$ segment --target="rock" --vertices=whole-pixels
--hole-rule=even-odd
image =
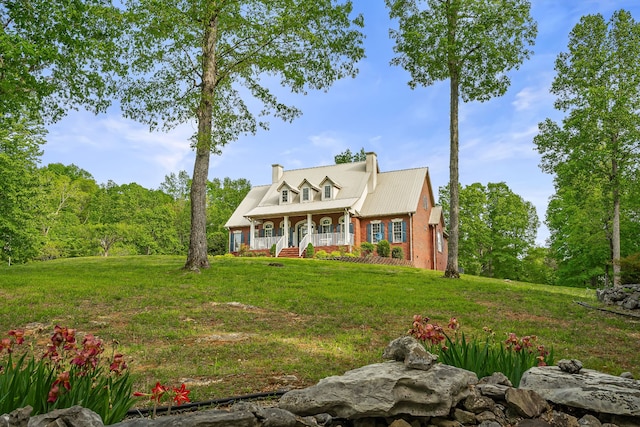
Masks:
[[[569,360],[565,359],[561,359],[557,364],[560,369],[564,372],[568,373],[573,374],[579,373],[583,366],[582,362],[578,360],[574,359]]]
[[[495,421],[491,420],[486,420],[488,421],[483,421],[477,426],[480,427],[502,427],[501,424]]]
[[[17,409],[11,412],[8,416],[7,423],[6,425],[10,427],[27,427],[30,419],[31,413],[34,409],[30,406],[25,406],[27,407]]]
[[[634,379],[634,377],[632,373],[630,372],[624,372],[620,374],[620,377],[630,379]]]
[[[553,411],[549,420],[551,425],[555,427],[580,427],[579,423],[577,418],[567,414],[556,411]]]
[[[438,356],[427,352],[420,342],[412,336],[404,336],[391,341],[385,349],[383,353],[383,359],[388,360],[393,360],[402,362],[408,367],[414,369],[429,370],[437,360]]]
[[[398,362],[386,362],[370,365],[349,371],[343,375],[325,378],[312,387],[288,392],[281,397],[278,406],[299,415],[311,415],[319,413],[328,413],[335,417],[350,419],[370,417],[391,417],[402,414],[418,417],[432,417],[448,415],[452,407],[471,394],[469,385],[477,383],[477,377],[474,373],[447,365],[437,364],[427,371],[411,369]]]
[[[209,411],[203,411],[177,416],[169,416],[152,419],[142,419],[126,420],[120,423],[112,425],[112,427],[200,427],[204,426],[211,427],[226,427],[230,426],[239,427],[255,427],[259,426],[258,421],[252,412],[248,411],[230,411],[213,410]]]
[[[504,385],[494,384],[477,384],[476,388],[480,394],[489,398],[494,399],[500,400],[504,400],[506,392],[510,387]]]
[[[640,383],[634,380],[610,375],[587,369],[583,369],[577,374],[570,374],[562,371],[557,367],[533,367],[523,374],[520,384],[520,388],[526,390],[534,390],[545,399],[554,403],[588,410],[601,413],[636,417],[640,416]]]
[[[519,415],[528,418],[534,418],[539,416],[548,409],[548,403],[538,394],[532,390],[528,390],[509,388],[504,396],[508,405],[512,409]]]
[[[472,424],[476,422],[476,417],[474,413],[457,408],[455,408],[453,413],[453,417],[454,419],[462,424]]]
[[[497,372],[489,376],[483,378],[479,380],[478,384],[482,384],[501,385],[509,387],[513,386],[511,382],[507,376],[502,373]]]
[[[54,410],[46,414],[38,415],[30,418],[28,425],[30,427],[53,427],[57,426],[66,427],[103,427],[104,425],[100,416],[91,410],[78,406],[74,406],[70,408]]]
[[[542,420],[536,419],[524,419],[517,423],[516,427],[552,427],[552,425]]]
[[[578,424],[579,426],[590,427],[602,427],[602,424],[595,416],[588,414],[578,420]]]
[[[473,393],[465,399],[463,404],[464,408],[473,413],[477,414],[486,411],[492,411],[495,406],[495,402],[491,399],[487,397]]]

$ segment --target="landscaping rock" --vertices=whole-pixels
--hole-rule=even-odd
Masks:
[[[103,427],[103,423],[101,417],[91,410],[78,406],[74,406],[70,408],[55,410],[49,413],[35,416],[30,418],[27,426],[31,427]]]
[[[239,427],[256,427],[260,425],[257,419],[251,411],[227,411],[217,410],[215,411],[205,411],[177,416],[166,416],[153,419],[140,419],[126,420],[120,423],[114,424],[113,427],[217,427],[226,427],[230,426]]]
[[[506,393],[505,398],[508,406],[516,412],[520,416],[528,418],[535,418],[539,416],[549,408],[547,402],[537,393],[531,390],[509,388]]]
[[[411,369],[398,362],[386,362],[367,366],[347,372],[343,375],[324,378],[317,385],[301,390],[292,390],[281,397],[279,407],[300,415],[309,415],[325,412],[335,417],[353,419],[371,417],[385,417],[403,414],[418,417],[432,417],[448,415],[452,407],[471,394],[469,385],[477,383],[477,376],[471,372],[446,365],[438,364],[427,371]]]
[[[557,367],[533,367],[523,374],[520,384],[520,389],[527,390],[534,390],[545,399],[554,403],[589,410],[601,413],[636,417],[640,417],[640,382],[630,379],[609,375],[592,370],[583,369],[577,374],[570,374]]]
[[[393,340],[385,349],[383,353],[383,359],[403,362],[409,368],[413,369],[428,370],[436,363],[438,356],[427,352],[422,344],[416,338],[409,336],[406,336]]]
[[[574,359],[569,360],[565,359],[561,359],[557,364],[560,369],[564,372],[568,373],[573,374],[579,373],[583,366],[582,362],[578,360]]]

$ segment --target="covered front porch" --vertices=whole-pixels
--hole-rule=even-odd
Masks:
[[[249,240],[248,245],[250,250],[270,250],[275,244],[275,256],[281,256],[283,250],[287,249],[286,253],[290,256],[296,253],[290,248],[298,248],[297,256],[301,256],[310,242],[315,248],[347,246],[351,247],[354,243],[353,227],[349,212],[342,214],[307,214],[306,218],[300,216],[257,219],[249,218],[250,223]]]

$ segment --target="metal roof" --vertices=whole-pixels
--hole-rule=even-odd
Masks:
[[[348,209],[362,217],[370,217],[412,213],[420,206],[420,197],[423,186],[428,174],[428,168],[420,168],[378,173],[376,178],[377,184],[374,191],[369,191],[371,173],[366,170],[366,161],[310,168],[284,171],[277,181],[269,185],[253,187],[224,226],[227,227],[243,227],[251,225],[247,218],[265,218],[286,215],[292,216],[310,213],[333,212]],[[322,200],[318,198],[309,202],[300,202],[300,195],[294,195],[291,203],[281,204],[278,189],[286,182],[289,186],[297,186],[305,181],[314,186],[319,186],[328,178],[333,184],[340,183],[334,190],[335,197],[330,200]]]
[[[383,173],[378,173],[376,191],[368,195],[361,209],[360,214],[365,217],[382,216],[397,214],[414,213],[420,204],[420,196],[425,180],[427,177],[428,168],[417,168]]]

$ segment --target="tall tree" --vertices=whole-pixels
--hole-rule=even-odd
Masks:
[[[23,118],[0,116],[0,259],[9,263],[26,261],[36,255],[39,248],[39,239],[36,222],[37,201],[39,194],[37,164],[40,154],[39,147],[44,141],[45,130],[40,123],[27,120]]]
[[[161,126],[165,129],[196,119],[198,129],[191,142],[196,152],[191,187],[191,228],[189,248],[185,269],[207,268],[206,211],[207,180],[211,153],[219,154],[222,147],[242,134],[255,133],[258,127],[267,128],[269,123],[256,117],[270,115],[289,121],[301,114],[299,110],[280,102],[270,88],[280,80],[280,84],[297,93],[305,93],[310,89],[326,89],[338,79],[357,74],[355,63],[365,55],[362,46],[363,34],[357,29],[364,24],[361,15],[351,19],[352,5],[350,0],[339,3],[334,0],[124,0],[132,30],[123,40],[130,43],[125,57],[132,73],[124,87],[123,106],[126,116],[149,124],[152,130]],[[251,108],[256,102],[263,107],[257,112]]]
[[[556,60],[557,73],[550,91],[557,96],[555,108],[567,114],[560,125],[548,119],[539,125],[540,132],[534,140],[538,150],[542,155],[541,168],[548,173],[562,172],[590,178],[592,182],[597,182],[604,199],[610,202],[601,220],[611,232],[611,255],[609,261],[613,266],[614,285],[620,285],[620,268],[618,262],[621,255],[621,204],[622,196],[637,173],[640,160],[640,70],[637,63],[640,56],[640,25],[636,23],[629,12],[621,10],[615,12],[607,24],[602,15],[586,15],[573,29],[569,37],[568,51],[560,54]]]
[[[429,86],[438,81],[449,79],[450,93],[450,195],[448,259],[445,277],[458,278],[459,212],[459,172],[458,163],[459,149],[458,114],[460,97],[465,102],[477,100],[484,101],[504,94],[511,83],[506,71],[519,67],[531,53],[527,46],[532,46],[538,29],[530,14],[530,2],[526,0],[385,0],[391,18],[399,20],[399,29],[390,33],[396,44],[394,50],[398,55],[392,61],[392,65],[400,65],[411,74],[410,87]]]
[[[20,114],[30,111],[39,111],[47,121],[57,121],[67,109],[82,105],[95,112],[104,111],[109,104],[108,97],[111,88],[109,74],[102,73],[113,70],[115,56],[112,41],[116,39],[119,30],[117,9],[111,6],[111,0],[3,0],[0,4],[0,114]]]

